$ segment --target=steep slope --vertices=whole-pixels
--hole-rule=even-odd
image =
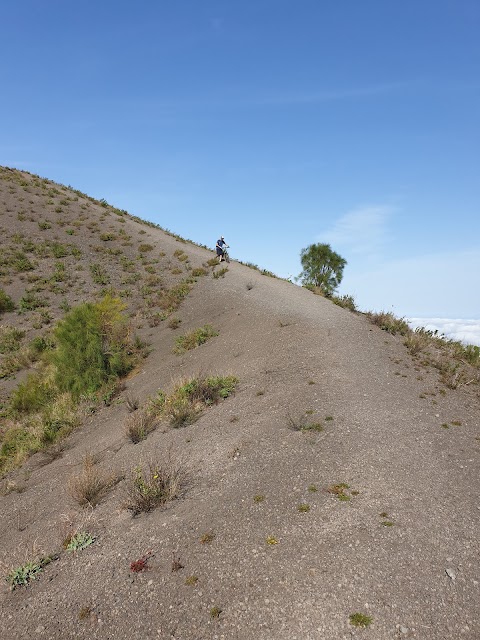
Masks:
[[[12,491],[0,499],[0,537],[4,572],[37,554],[59,554],[28,587],[1,593],[2,638],[142,638],[335,639],[361,635],[377,640],[389,638],[478,638],[478,474],[479,392],[469,387],[452,391],[440,386],[437,373],[413,363],[400,340],[370,325],[367,320],[289,283],[264,276],[234,262],[223,278],[201,277],[178,309],[181,327],[172,330],[163,323],[153,326],[139,313],[138,324],[153,351],[130,379],[121,399],[138,397],[142,406],[161,389],[170,390],[176,377],[199,373],[236,375],[240,381],[235,395],[207,409],[195,424],[174,430],[165,423],[137,445],[125,438],[126,402],[119,402],[94,414],[71,437],[63,455],[48,464],[40,452],[10,478],[23,492]],[[190,479],[183,496],[160,509],[134,517],[124,509],[125,481],[119,482],[94,510],[79,509],[68,493],[68,482],[89,450],[96,453],[101,468],[129,475],[133,467],[151,458],[184,460]],[[174,337],[208,323],[220,334],[184,355],[173,354]],[[94,544],[74,554],[61,550],[67,522],[98,537]],[[172,260],[179,241],[158,229],[148,229],[150,243]],[[203,265],[212,254],[199,247],[181,244],[190,265]],[[373,618],[368,629],[357,631],[348,618],[357,612]],[[129,566],[151,551],[146,571],[134,573]],[[291,423],[322,425],[316,430],[293,430]]]

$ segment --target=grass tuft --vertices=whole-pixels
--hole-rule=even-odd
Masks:
[[[212,337],[218,336],[219,332],[210,325],[208,324],[175,339],[176,345],[173,352],[177,354],[182,354],[203,344]]]
[[[139,465],[133,469],[127,484],[127,500],[125,506],[134,516],[144,512],[149,512],[180,496],[186,484],[186,473],[182,464],[174,461],[170,455],[166,462],[162,463],[152,460],[143,467]]]

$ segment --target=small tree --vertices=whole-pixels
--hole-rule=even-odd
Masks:
[[[303,270],[298,277],[304,286],[312,286],[320,288],[327,296],[332,294],[339,285],[343,277],[343,270],[346,264],[346,260],[332,250],[329,244],[322,244],[320,243],[311,245],[301,251],[301,262]]]

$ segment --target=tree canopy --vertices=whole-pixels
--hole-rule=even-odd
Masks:
[[[329,244],[317,243],[319,244],[313,244],[302,250],[300,256],[303,269],[301,273],[298,277],[304,286],[314,286],[319,288],[327,295],[331,295],[339,285],[343,277],[343,272],[344,268],[347,263],[339,254],[332,250]]]

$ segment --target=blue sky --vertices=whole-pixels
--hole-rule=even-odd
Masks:
[[[361,309],[392,310],[399,316],[480,319],[480,3],[476,0],[407,0],[400,3],[381,0],[238,0],[114,1],[24,0],[20,3],[3,2],[0,29],[0,87],[0,164],[22,168],[85,191],[209,247],[224,233],[234,257],[255,263],[285,277],[300,273],[300,250],[315,242],[327,242],[347,260],[341,292],[353,294]]]

